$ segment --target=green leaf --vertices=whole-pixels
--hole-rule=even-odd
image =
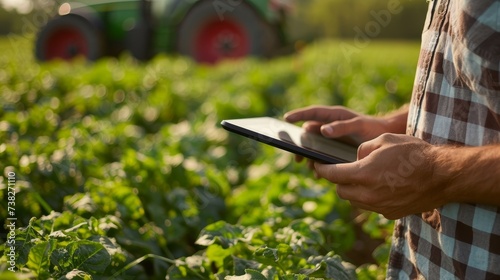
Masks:
[[[96,204],[89,193],[85,193],[77,193],[70,197],[65,197],[64,202],[65,205],[68,210],[73,212],[79,215],[84,215],[87,213],[95,213],[97,209],[98,209]]]
[[[206,252],[206,256],[209,260],[213,262],[219,267],[223,266],[224,262],[224,259],[230,256],[231,256],[233,250],[229,249],[225,249],[220,246],[220,245],[216,244],[212,244],[207,248]]]
[[[379,279],[383,278],[381,276],[385,275],[386,271],[387,270],[383,267],[378,266],[373,264],[366,264],[361,266],[356,269],[357,279],[362,280],[366,280]]]
[[[122,264],[126,262],[126,257],[125,253],[121,247],[117,244],[115,239],[104,236],[94,236],[89,239],[92,241],[98,242],[98,243],[102,244],[107,251],[110,256],[111,260],[112,263],[116,266],[120,264]]]
[[[203,266],[204,257],[196,255],[192,256],[186,257],[185,262],[187,266],[188,267],[193,271],[199,271],[203,273],[205,272],[205,268]]]
[[[80,270],[74,269],[66,274],[66,275],[58,279],[59,280],[91,280],[92,278],[93,277],[89,274],[85,272]]]
[[[250,280],[251,278],[251,276],[247,274],[239,276],[227,276],[223,279],[226,280]]]
[[[170,266],[167,273],[167,279],[172,280],[183,280],[204,279],[208,279],[208,275],[204,275],[205,269],[203,266],[203,257],[195,255],[190,257],[185,258],[184,261],[180,259],[176,260],[174,265]]]
[[[59,214],[58,216],[53,219],[53,230],[61,230],[67,233],[67,230],[72,227],[83,222],[84,221],[81,217],[74,213],[68,211],[64,211],[64,212]],[[50,214],[55,216],[55,212]]]
[[[16,252],[19,252],[18,259],[17,257],[16,263],[20,265],[25,265],[28,260],[30,251],[35,244],[33,240],[37,240],[41,235],[34,227],[36,220],[35,218],[32,218],[29,223],[27,227],[23,229],[19,229],[16,233]]]
[[[322,227],[323,223],[319,221],[315,220],[311,218],[306,218],[301,220],[296,220],[290,223],[290,228],[299,233],[306,238],[307,242],[308,243],[324,244],[324,237],[318,229]],[[304,242],[303,240],[300,242]]]
[[[343,261],[339,256],[330,253],[326,256],[312,256],[306,261],[310,264],[315,265],[314,268],[308,269],[301,269],[301,273],[309,276],[310,277],[317,277],[321,278],[325,277],[328,279],[336,279],[345,280],[356,279],[355,268],[352,264]]]
[[[261,264],[255,261],[236,257],[237,256],[232,256],[233,260],[234,268],[234,274],[237,275],[241,275],[245,274],[245,270],[248,269],[258,269]]]
[[[259,261],[263,262],[263,264],[275,266],[276,264],[277,263],[284,259],[293,254],[293,250],[292,249],[289,245],[285,244],[278,244],[277,248],[259,247],[254,253],[254,254]]]
[[[380,264],[387,264],[389,259],[391,245],[386,243],[380,245],[373,251],[372,255],[379,265]]]
[[[234,225],[229,224],[224,221],[219,221],[209,225],[202,230],[196,243],[196,244],[204,246],[208,246],[214,244],[214,243],[219,244],[224,248],[228,248],[234,245],[239,242],[237,241],[243,240],[243,231],[242,227]]]
[[[69,271],[71,265],[68,251],[64,248],[56,248],[52,253],[50,257],[50,263],[57,267],[59,271],[64,273]]]
[[[80,241],[77,241],[69,243],[66,248],[68,252],[74,269],[77,269],[92,273],[103,273],[110,263],[110,256],[108,252],[103,245],[97,242],[84,240]]]
[[[254,254],[258,260],[264,264],[269,265],[276,265],[276,261],[277,263],[279,259],[278,253],[278,250],[273,248],[269,248],[264,246],[257,249],[254,253]]]
[[[292,275],[287,275],[282,278],[285,280],[307,280],[312,279],[306,275],[302,274],[294,274]],[[322,277],[321,279],[323,279]]]
[[[190,275],[188,275],[188,271],[186,267],[184,266],[171,266],[168,270],[167,275],[167,279],[172,280],[188,280],[192,279]]]
[[[276,249],[277,249],[279,259],[282,259],[292,254],[293,254],[293,251],[291,247],[287,244],[285,244],[281,243],[280,245],[279,243]]]
[[[39,243],[32,247],[29,253],[28,258],[27,267],[36,275],[41,279],[48,278],[50,274],[49,269],[50,261],[49,261],[51,250],[52,252],[51,243],[46,241],[45,241],[40,243]]]
[[[121,214],[124,219],[129,217],[132,219],[139,219],[144,216],[144,210],[141,201],[137,195],[134,195],[132,189],[122,186],[117,185],[113,185],[112,192],[114,200],[117,202],[117,207]]]
[[[245,271],[249,276],[250,274],[250,280],[268,280],[262,273],[256,270],[252,269],[246,269]]]
[[[339,256],[336,256],[332,257],[328,257],[323,261],[326,265],[326,271],[325,275],[328,279],[349,280],[354,279],[356,278],[355,274],[354,269],[351,265],[345,264],[342,261]]]
[[[17,271],[16,272],[12,272],[7,270],[8,271],[4,271],[0,272],[0,280],[16,280],[25,279],[20,277],[24,277],[20,275],[23,275]],[[31,276],[32,276],[31,274],[30,276],[26,276],[26,279]]]

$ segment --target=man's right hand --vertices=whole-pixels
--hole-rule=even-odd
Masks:
[[[285,114],[285,120],[293,123],[301,121],[306,121],[303,125],[304,129],[309,132],[319,133],[328,138],[343,138],[348,137],[348,141],[358,145],[362,143],[373,139],[385,133],[405,133],[405,129],[407,110],[402,111],[389,117],[374,117],[360,114],[341,106],[311,106],[291,111]]]

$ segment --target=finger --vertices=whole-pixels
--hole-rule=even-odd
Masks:
[[[358,134],[362,133],[365,129],[363,126],[363,120],[358,117],[342,121],[336,121],[326,124],[321,127],[321,132],[323,136],[330,138],[337,138],[350,135]]]
[[[333,107],[325,106],[311,106],[305,108],[297,109],[286,113],[284,117],[286,121],[291,122],[305,121],[309,120],[313,120],[321,122],[329,122],[337,120],[342,120],[352,118],[357,115],[355,113],[343,107],[339,106],[331,106]]]
[[[324,123],[319,122],[315,121],[306,121],[302,126],[304,129],[305,130],[308,132],[319,134],[321,134],[321,128]]]
[[[321,178],[318,173],[314,170],[313,169],[314,178],[317,179],[321,179]]]
[[[338,197],[345,200],[349,200],[350,197],[346,196],[346,193],[348,189],[351,185],[337,184],[336,188],[336,192]]]
[[[308,160],[308,161],[307,165],[308,163],[308,168],[312,170],[315,170],[314,163],[314,161],[310,160]]]
[[[296,154],[295,157],[295,162],[299,163],[303,161],[302,160],[305,158],[303,156],[299,155]]]
[[[351,205],[357,208],[361,209],[366,210],[380,214],[382,214],[386,219],[393,220],[400,218],[404,216],[406,216],[401,213],[401,211],[397,211],[401,208],[396,208],[392,207],[372,205],[356,201],[350,201]]]
[[[383,143],[381,142],[379,138],[375,138],[375,139],[362,143],[358,148],[357,155],[357,160],[359,160],[363,159],[368,156],[374,151],[378,149],[382,146]]]
[[[360,168],[358,162],[349,163],[343,164],[322,164],[317,162],[313,165],[315,170],[319,176],[328,180],[333,183],[340,184],[352,184],[361,183],[362,181],[360,174]]]
[[[376,211],[379,209],[375,207],[370,205],[354,201],[350,201],[351,205],[357,208],[374,212],[378,212],[377,213],[380,211]]]
[[[387,219],[391,220],[395,220],[400,218],[404,216],[406,215],[404,215],[394,209],[390,208],[391,209],[377,207],[372,205],[362,203],[354,201],[350,201],[351,205],[357,208],[358,208],[381,214]]]
[[[366,197],[366,187],[360,186],[362,185],[350,184],[351,185],[343,184],[337,184],[336,189],[337,194],[339,198],[346,200],[348,200],[353,204],[360,206],[365,209],[370,205],[365,201]]]

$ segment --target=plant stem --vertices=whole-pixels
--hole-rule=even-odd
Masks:
[[[33,194],[35,198],[45,211],[50,214],[53,210],[47,202],[42,198],[38,192],[34,191],[32,191],[32,195]]]

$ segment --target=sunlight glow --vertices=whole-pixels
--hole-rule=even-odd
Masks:
[[[0,4],[7,10],[12,10],[14,9],[21,13],[25,14],[30,12],[33,8],[32,4],[30,0],[0,0]]]

